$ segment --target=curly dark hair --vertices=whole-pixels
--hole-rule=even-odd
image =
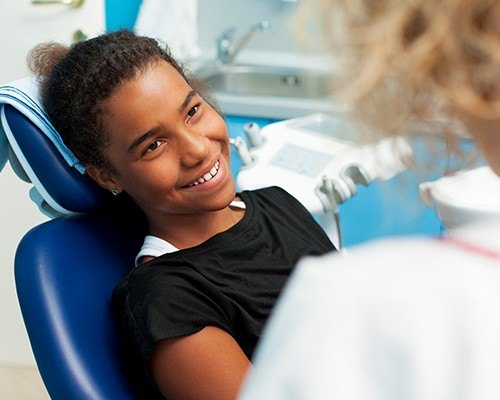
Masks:
[[[67,146],[84,165],[90,165],[111,171],[115,170],[102,152],[110,140],[103,119],[102,102],[106,99],[123,83],[132,79],[152,65],[162,60],[167,62],[175,68],[188,83],[204,97],[207,97],[203,87],[195,77],[188,74],[172,57],[168,47],[151,38],[139,36],[129,30],[120,30],[77,43],[69,47],[56,43],[47,43],[36,46],[28,55],[28,63],[30,70],[41,80],[41,97],[42,103],[51,121]]]

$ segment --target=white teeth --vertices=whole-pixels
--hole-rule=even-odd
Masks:
[[[190,187],[198,185],[210,180],[217,174],[220,164],[221,163],[217,160],[213,168],[196,181],[187,185]]]

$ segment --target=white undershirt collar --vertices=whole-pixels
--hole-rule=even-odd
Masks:
[[[140,263],[140,259],[144,257],[157,257],[167,253],[172,253],[180,250],[167,241],[161,238],[151,235],[147,235],[144,240],[143,244],[140,251],[137,255],[135,259],[135,264],[137,267]],[[246,204],[242,201],[237,200],[233,200],[229,206],[235,208],[246,209]]]

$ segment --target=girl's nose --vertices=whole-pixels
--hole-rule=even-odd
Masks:
[[[203,162],[210,153],[210,140],[205,136],[194,133],[184,133],[180,141],[179,152],[182,164],[187,167],[192,167],[197,165],[198,163]]]

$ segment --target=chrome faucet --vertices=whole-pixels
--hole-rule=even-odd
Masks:
[[[270,29],[270,24],[266,19],[258,23],[253,25],[246,34],[242,37],[237,45],[233,47],[233,38],[236,28],[231,28],[223,32],[217,39],[217,58],[216,62],[219,66],[232,64],[239,53],[250,41],[252,39],[256,32],[266,32]]]

